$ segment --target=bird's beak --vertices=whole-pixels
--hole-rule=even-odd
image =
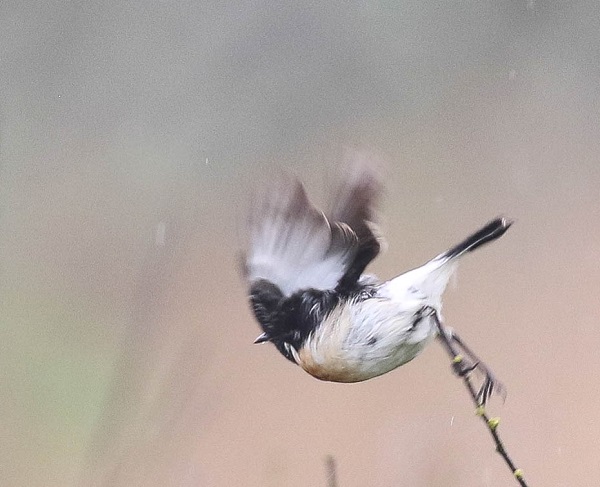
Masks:
[[[260,335],[254,340],[254,344],[258,344],[268,342],[266,341],[270,341],[271,337],[265,332]]]

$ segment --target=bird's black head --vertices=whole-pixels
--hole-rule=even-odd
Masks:
[[[279,288],[269,281],[260,280],[252,285],[250,292],[250,299],[253,311],[262,328],[264,333],[256,339],[256,343],[271,341],[283,355],[291,361],[295,362],[290,347],[299,350],[312,331],[316,328],[330,310],[334,307],[338,300],[337,293],[311,289],[298,292],[286,298]]]

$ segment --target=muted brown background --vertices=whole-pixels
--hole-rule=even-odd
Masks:
[[[363,384],[343,385],[317,382],[283,359],[272,347],[251,345],[258,329],[246,306],[245,291],[237,273],[238,226],[251,184],[281,167],[301,176],[318,202],[326,201],[332,171],[348,146],[370,147],[387,161],[387,192],[382,207],[389,248],[370,268],[384,279],[425,261],[499,213],[518,220],[504,239],[464,260],[456,287],[447,293],[445,317],[488,362],[509,388],[507,402],[493,401],[490,411],[501,416],[504,440],[532,486],[599,485],[600,270],[600,26],[597,2],[532,0],[488,2],[381,1],[343,2],[168,2],[164,1],[5,2],[0,6],[0,307],[0,483],[4,486],[325,486],[324,457],[331,453],[338,461],[339,486],[515,486],[437,343],[408,366]]]

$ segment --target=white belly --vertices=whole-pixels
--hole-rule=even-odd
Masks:
[[[414,327],[415,315],[423,305],[422,300],[406,300],[399,304],[387,299],[372,298],[350,306],[344,305],[334,310],[314,332],[298,353],[299,365],[310,374],[320,379],[338,382],[354,382],[363,381],[386,373],[406,363],[416,357],[436,334],[435,324],[430,317],[424,317]]]

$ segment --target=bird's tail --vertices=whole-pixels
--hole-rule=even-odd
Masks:
[[[449,260],[460,256],[465,253],[470,252],[489,242],[497,239],[503,235],[508,229],[512,225],[513,221],[500,217],[491,221],[482,228],[457,245],[442,254],[435,259]]]
[[[423,265],[393,279],[384,285],[383,292],[393,299],[401,300],[405,299],[415,291],[427,297],[431,305],[437,308],[441,307],[441,297],[449,280],[456,268],[460,256],[500,237],[505,233],[513,222],[504,218],[496,218],[460,243]]]

